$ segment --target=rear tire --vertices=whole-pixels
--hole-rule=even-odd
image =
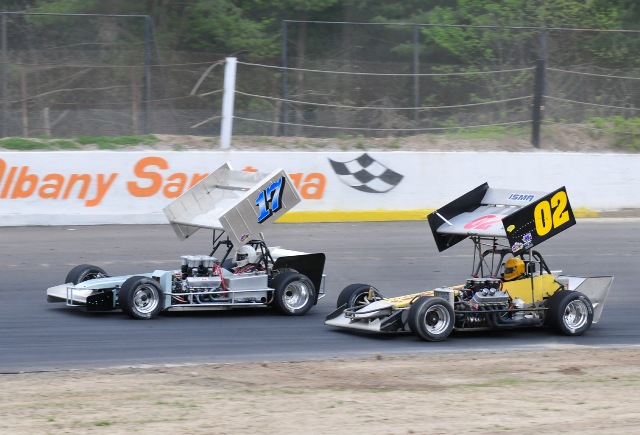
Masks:
[[[107,273],[100,267],[88,264],[82,264],[77,266],[76,266],[69,271],[65,279],[64,283],[69,283],[78,284],[85,281],[98,278],[108,277]]]
[[[139,276],[134,276],[127,279],[122,285],[118,293],[118,302],[122,310],[132,318],[144,320],[153,318],[164,309],[163,292],[159,284],[154,280],[150,278]]]
[[[352,284],[344,288],[339,295],[336,304],[336,308],[339,308],[346,304],[346,308],[353,308],[367,305],[374,301],[384,299],[383,295],[376,289],[368,284],[356,283],[357,284]],[[373,299],[369,299],[370,288],[373,290]]]
[[[450,303],[445,299],[436,297],[423,297],[417,299],[410,307],[408,315],[408,326],[412,333],[427,341],[441,341],[447,338],[454,328],[454,310]]]
[[[282,272],[274,277],[271,284],[274,289],[274,296],[273,307],[280,313],[291,316],[297,316],[306,314],[316,302],[316,293],[314,285],[309,278],[302,274],[294,272]]]
[[[547,305],[546,322],[550,329],[556,333],[568,336],[578,336],[584,334],[592,324],[594,312],[592,304],[586,295],[580,292],[567,290],[560,290],[553,294],[547,301]]]

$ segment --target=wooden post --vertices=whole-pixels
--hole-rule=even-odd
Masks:
[[[51,137],[51,125],[50,120],[49,107],[45,107],[44,109],[43,107],[43,118],[44,124],[45,136]]]
[[[21,75],[21,84],[22,106],[22,136],[26,138],[29,137],[29,124],[28,101],[27,84],[26,73],[23,68]]]
[[[534,147],[539,148],[540,146],[540,132],[542,115],[544,84],[544,79],[545,61],[541,59],[536,61],[535,79],[533,101],[532,126],[532,137],[531,142]]]

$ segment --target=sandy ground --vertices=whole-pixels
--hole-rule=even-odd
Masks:
[[[115,368],[86,371],[66,371],[0,375],[0,432],[8,434],[110,433],[205,434],[405,434],[500,433],[536,434],[545,433],[608,434],[635,434],[640,426],[640,349],[598,349],[575,347],[548,350],[393,356],[379,355],[368,358],[333,359],[324,361],[280,362]]]
[[[374,137],[350,136],[338,138],[278,137],[246,136],[234,136],[230,148],[237,151],[277,151],[310,152],[347,151],[361,152],[382,151],[442,151],[447,152],[470,151],[535,152],[579,152],[612,153],[635,153],[639,151],[638,146],[619,145],[613,137],[602,135],[595,139],[590,131],[571,126],[555,126],[546,129],[538,148],[533,147],[530,136],[524,133],[496,138],[472,138],[461,135],[451,134],[445,135],[425,134],[402,137]],[[150,149],[165,150],[219,150],[219,138],[183,135],[179,136],[156,134],[158,142],[149,146]],[[123,147],[123,150],[137,148],[137,147]]]

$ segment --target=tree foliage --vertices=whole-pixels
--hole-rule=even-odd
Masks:
[[[345,21],[387,23],[443,24],[455,26],[498,26],[593,29],[640,29],[640,7],[636,0],[504,0],[489,2],[482,0],[406,0],[398,3],[385,0],[72,0],[3,0],[4,10],[22,10],[55,13],[142,14],[152,16],[155,39],[163,47],[188,51],[208,51],[220,54],[241,54],[253,57],[271,57],[280,54],[281,24],[283,20],[316,21]],[[464,27],[425,27],[422,32],[424,39],[423,52],[465,60],[472,64],[503,64],[528,56],[532,50],[538,50],[539,39],[536,32],[529,30],[493,30]],[[634,39],[603,33],[585,40],[577,36],[566,44],[583,44],[593,57],[615,63],[634,55],[638,47]],[[310,46],[320,55],[323,48],[330,49],[324,42],[333,36],[323,32],[309,33],[306,24],[299,24],[300,29],[294,34],[302,56]],[[407,27],[396,29],[404,35],[388,52],[407,54],[411,48],[411,34]],[[352,41],[353,29],[349,26],[343,26],[338,30],[345,45]]]

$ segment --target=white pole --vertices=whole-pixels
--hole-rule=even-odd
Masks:
[[[223,91],[222,118],[221,123],[220,146],[221,149],[226,149],[230,148],[231,142],[232,128],[234,108],[234,100],[236,76],[237,58],[233,57],[226,58]]]

